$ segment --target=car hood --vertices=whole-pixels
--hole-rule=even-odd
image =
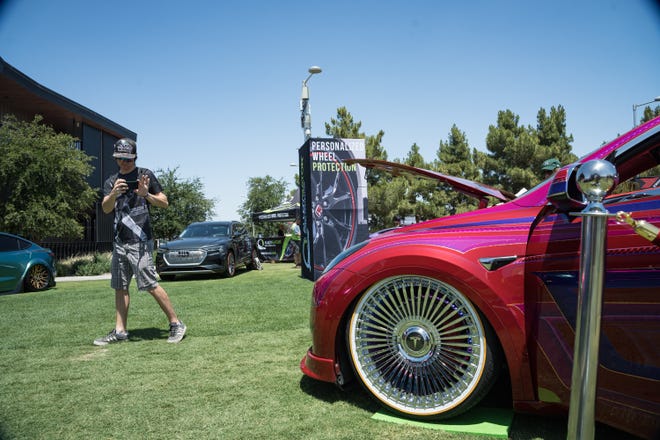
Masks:
[[[374,238],[386,237],[385,241],[396,236],[395,240],[401,240],[405,237],[412,236],[414,240],[421,237],[432,238],[432,241],[438,244],[466,251],[466,245],[470,248],[481,245],[487,240],[492,240],[496,242],[525,242],[531,225],[542,208],[541,206],[522,207],[514,203],[508,203],[487,208],[439,218],[407,226],[396,228],[385,232]]]
[[[160,245],[161,248],[173,250],[182,249],[201,248],[221,245],[226,244],[230,241],[228,237],[196,237],[192,238],[181,238],[170,241]]]
[[[481,258],[493,258],[525,255],[531,226],[544,207],[540,206],[527,207],[518,205],[514,201],[488,208],[440,218],[387,230],[349,248],[328,265],[326,272],[335,269],[364,275],[372,272],[374,261],[370,256],[382,252],[392,258],[428,257],[432,253],[449,253],[476,261]]]
[[[476,198],[483,202],[483,207],[485,207],[486,197],[492,197],[503,202],[513,200],[516,196],[510,192],[466,179],[447,175],[438,172],[397,163],[374,159],[346,159],[345,163],[356,163],[368,168],[386,171],[395,176],[401,175],[435,181],[449,185],[457,191],[468,196]]]

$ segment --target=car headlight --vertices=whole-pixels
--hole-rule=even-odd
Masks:
[[[226,246],[224,245],[216,245],[218,246],[213,246],[206,249],[207,253],[218,253],[222,254],[226,252]]]

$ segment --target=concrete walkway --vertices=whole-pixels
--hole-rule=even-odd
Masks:
[[[55,279],[56,283],[62,282],[75,281],[99,280],[109,280],[111,277],[110,272],[105,274],[89,276],[72,276],[56,277]]]

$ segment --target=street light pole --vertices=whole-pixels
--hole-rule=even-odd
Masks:
[[[633,104],[632,109],[633,107],[633,127],[636,127],[637,125],[636,111],[638,107],[645,106],[654,102],[660,102],[660,96],[657,96],[651,101],[640,104]]]
[[[304,140],[307,141],[311,136],[311,112],[309,104],[309,90],[307,86],[307,83],[311,77],[315,74],[321,73],[322,69],[317,66],[312,66],[308,69],[309,75],[303,82],[302,84],[301,105],[300,103],[301,111],[301,125],[303,129],[304,135]]]

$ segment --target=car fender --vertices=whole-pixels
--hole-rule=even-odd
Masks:
[[[242,246],[234,241],[233,241],[228,245],[227,252],[227,253],[232,252],[234,256],[235,262],[236,267],[240,266],[240,265],[245,263],[245,255],[243,251],[242,253]]]
[[[20,292],[24,291],[24,286],[25,280],[30,269],[34,266],[39,265],[43,265],[48,270],[50,279],[49,285],[54,286],[54,278],[56,275],[50,269],[50,265],[47,261],[42,258],[39,258],[29,261],[20,279],[19,285],[17,287]]]
[[[316,318],[323,321],[312,325],[333,326],[313,333],[337,335],[335,341],[343,341],[344,323],[349,319],[355,302],[370,286],[383,279],[401,275],[418,275],[437,279],[451,285],[463,293],[481,312],[489,322],[497,334],[508,364],[514,389],[514,398],[528,400],[534,396],[527,352],[520,352],[519,347],[526,347],[525,325],[522,310],[523,262],[515,262],[496,271],[488,271],[472,256],[439,245],[395,245],[388,252],[378,251],[378,258],[368,258],[369,253],[358,261],[352,260],[349,271],[340,265],[318,280],[319,286],[315,286],[314,302],[320,303],[330,297],[333,303],[325,303],[323,309],[331,312],[326,316]],[[324,352],[315,354],[341,359],[337,352],[338,347],[326,346],[327,341],[314,341],[316,351],[325,345]],[[344,289],[341,294],[325,295],[321,291],[324,285]],[[337,310],[346,311],[341,318],[330,314]]]
[[[47,266],[41,259],[36,261],[29,261],[26,263],[20,276],[17,280],[16,286],[11,290],[4,293],[20,293],[25,291],[24,283],[27,275],[31,267],[32,267],[36,264],[43,264]]]

